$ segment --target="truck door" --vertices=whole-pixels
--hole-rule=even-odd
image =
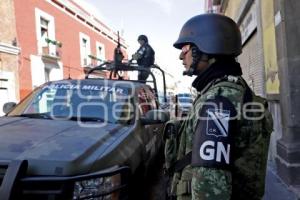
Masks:
[[[152,158],[159,150],[161,146],[162,142],[162,136],[163,128],[163,124],[153,124],[148,127],[149,131],[148,133],[150,138],[150,139],[146,147],[150,152],[150,157]],[[146,87],[145,90],[147,95],[147,101],[149,105],[151,110],[157,110],[158,108],[158,100],[150,87]]]

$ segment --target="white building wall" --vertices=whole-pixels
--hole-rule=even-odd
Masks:
[[[35,88],[46,82],[45,71],[45,69],[46,67],[51,69],[50,74],[50,81],[60,80],[63,79],[63,67],[61,62],[53,63],[54,64],[49,63],[45,64],[45,61],[44,63],[41,56],[30,55],[31,61],[31,63],[32,87]]]
[[[3,110],[3,105],[8,102],[17,102],[16,94],[15,89],[16,86],[14,74],[13,72],[0,71],[0,79],[4,79],[6,81],[0,81],[0,116],[2,116],[4,115]]]
[[[62,62],[58,62],[57,65],[53,65],[50,73],[50,81],[62,80],[63,78],[63,66]]]

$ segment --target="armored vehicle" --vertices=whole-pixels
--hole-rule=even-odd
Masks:
[[[151,72],[154,89],[146,83],[130,80],[94,78],[88,76],[96,70],[104,70],[117,74],[120,70],[124,71],[145,70],[130,63],[114,62],[106,62],[100,66],[92,69],[87,75],[85,79],[79,80],[65,80],[49,82],[37,88],[28,96],[18,104],[10,103],[4,105],[6,116],[0,118],[0,200],[18,199],[40,199],[44,200],[51,199],[95,199],[100,200],[133,199],[131,192],[138,189],[133,186],[141,184],[134,178],[140,178],[151,165],[162,145],[162,134],[164,125],[169,119],[168,114],[158,109],[157,92],[155,78]]]

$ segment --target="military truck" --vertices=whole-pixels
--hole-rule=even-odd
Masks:
[[[178,109],[180,114],[179,115],[183,117],[188,115],[189,112],[192,107],[193,101],[192,95],[188,93],[180,93],[178,94],[177,95],[177,103]]]
[[[113,62],[105,62],[104,64],[89,71],[83,80],[65,80],[49,82],[44,84],[37,88],[28,96],[18,104],[8,103],[4,105],[6,116],[0,118],[0,194],[1,200],[22,199],[40,199],[44,200],[51,199],[71,199],[75,200],[84,199],[110,200],[121,199],[136,199],[135,194],[138,190],[137,186],[141,184],[141,180],[136,180],[143,176],[155,159],[162,146],[162,138],[164,123],[170,119],[167,113],[159,109],[156,84],[154,75],[150,72],[153,88],[146,83],[142,83],[138,81],[106,78],[90,78],[90,74],[98,70],[105,70],[117,75],[119,71],[143,71],[144,69],[131,63]]]

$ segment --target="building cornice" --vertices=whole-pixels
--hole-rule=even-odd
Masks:
[[[48,0],[46,1],[62,11],[70,16],[71,16],[76,20],[88,27],[99,34],[100,34],[115,43],[117,43],[118,39],[117,38],[117,33],[116,33],[109,28],[98,19],[94,16],[87,13],[87,11],[83,10],[80,8],[71,3],[70,0]],[[121,42],[121,46],[123,46],[126,50],[129,46],[125,43],[123,38],[120,38]]]
[[[2,52],[10,54],[17,55],[19,54],[21,49],[18,47],[16,47],[12,45],[5,43],[1,43],[0,41],[0,52]]]

